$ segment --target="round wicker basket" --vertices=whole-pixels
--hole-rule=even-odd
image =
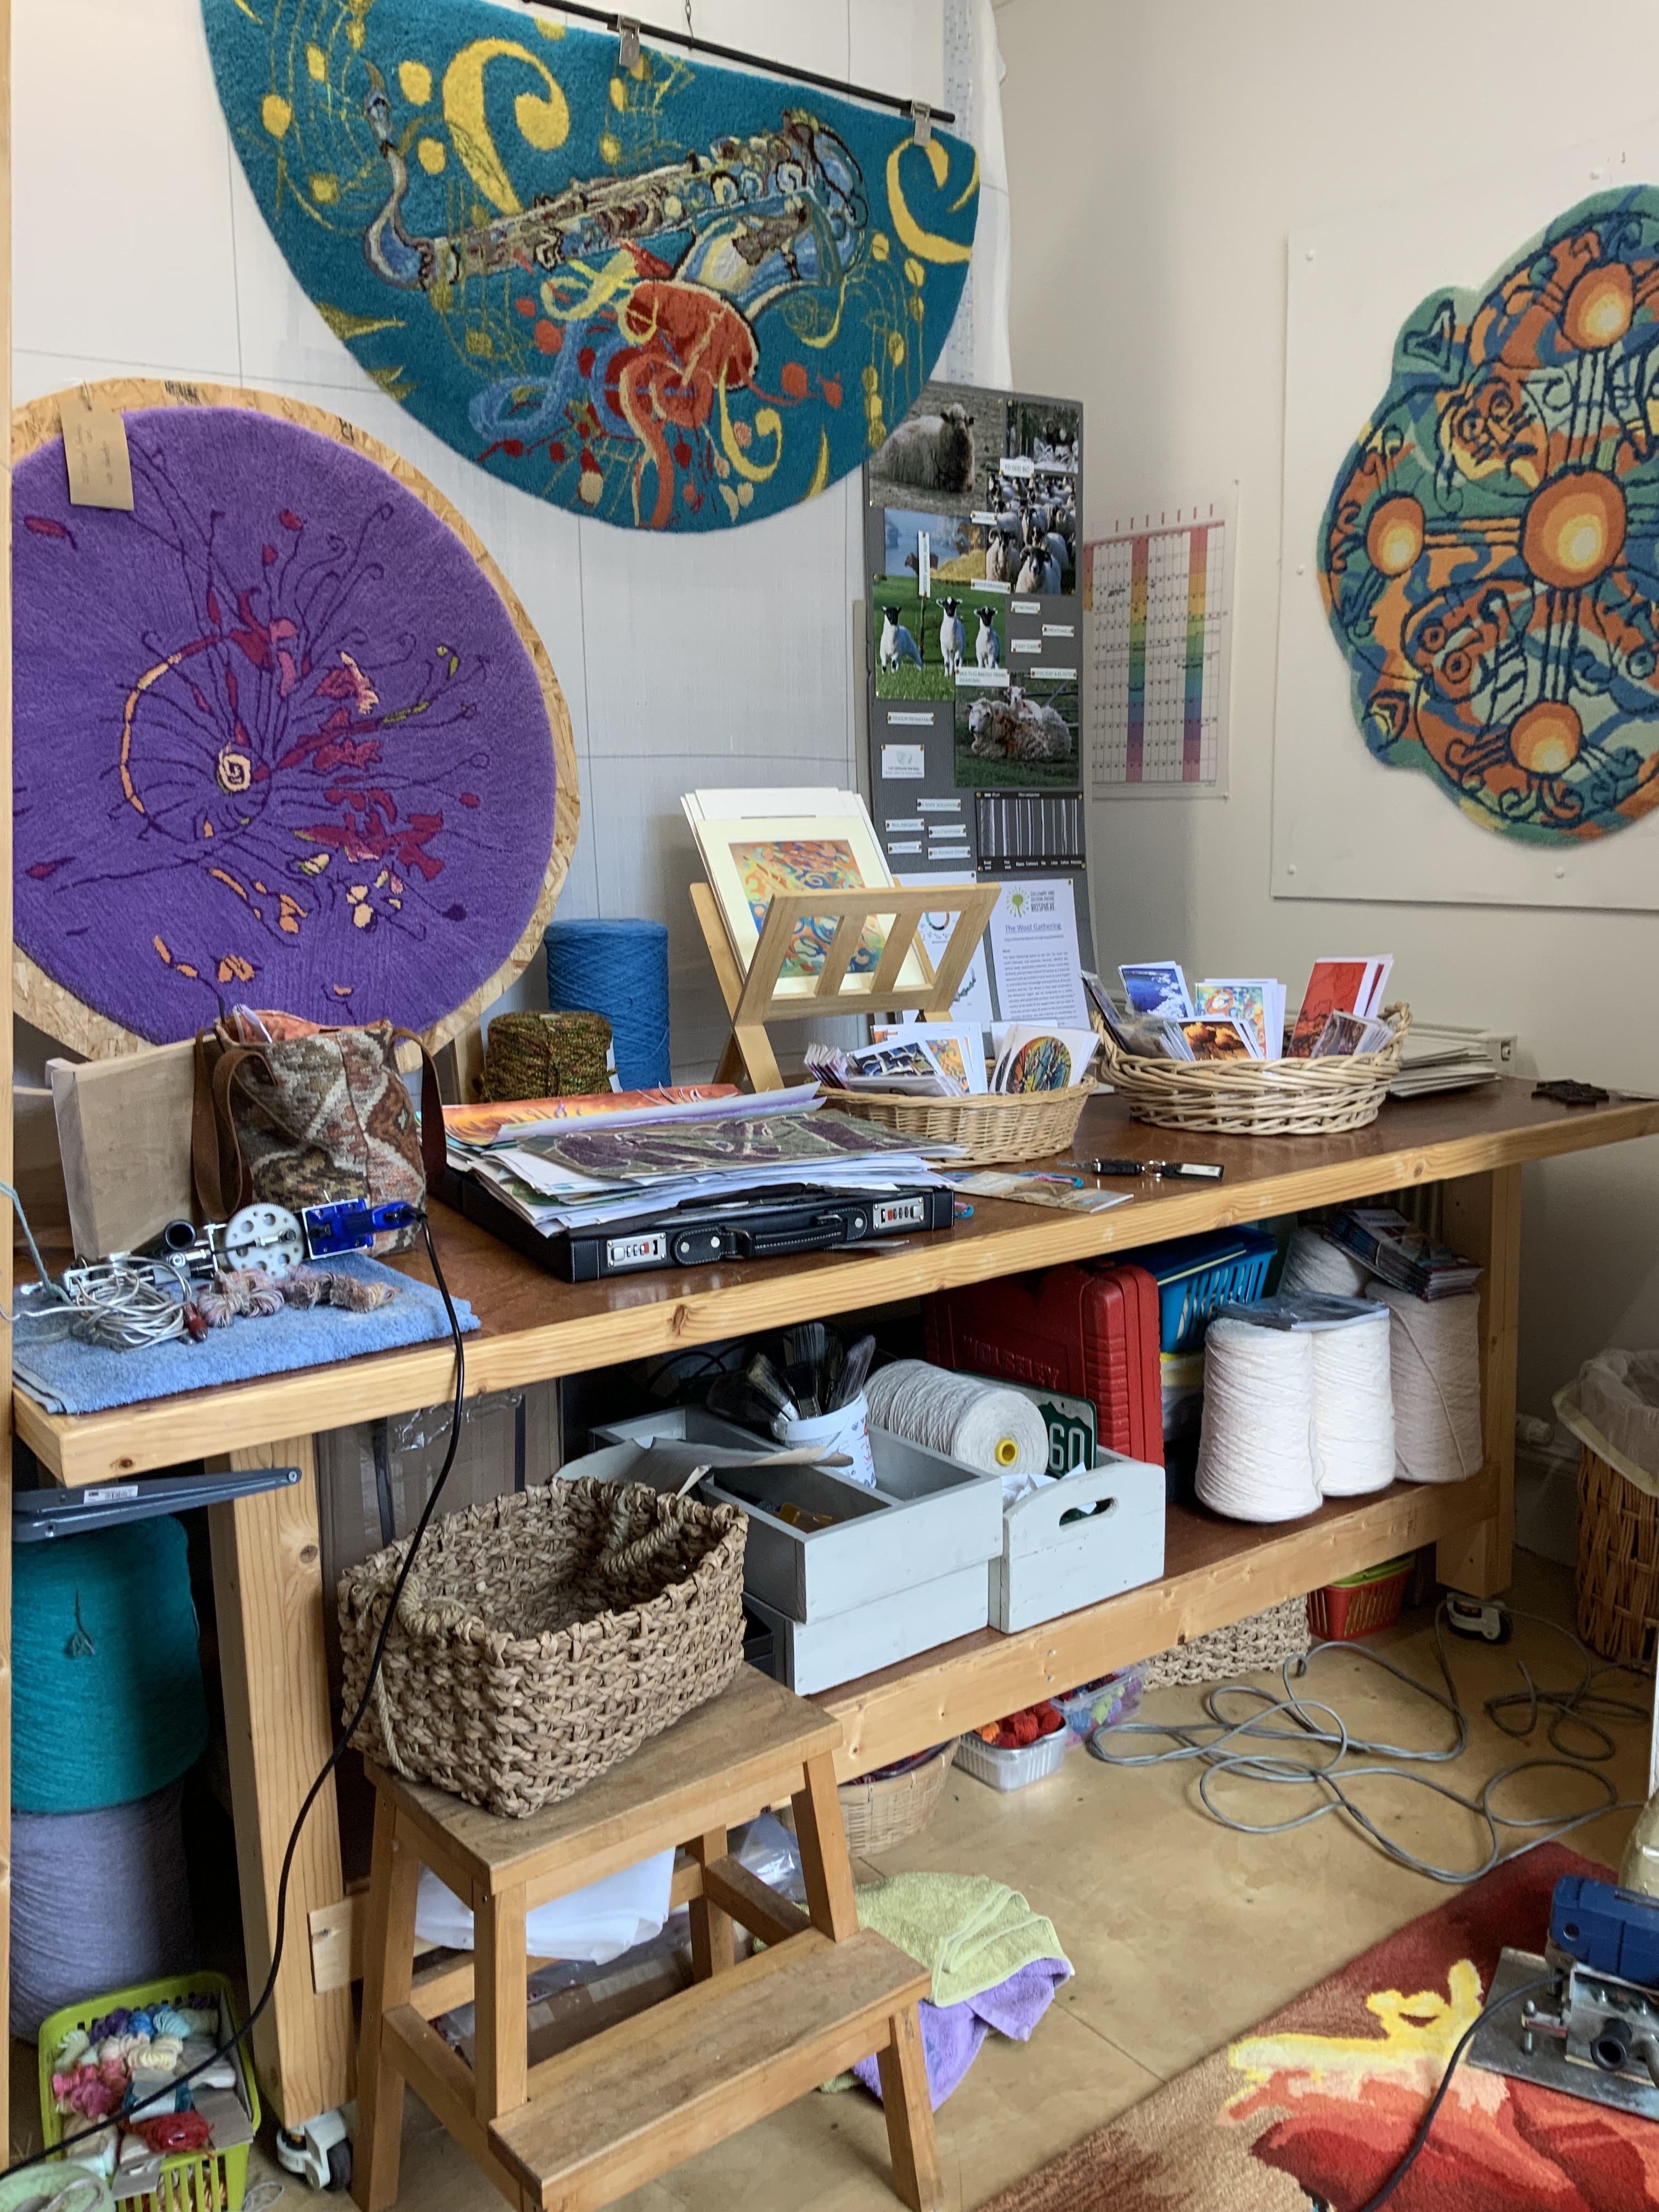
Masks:
[[[996,1092],[942,1098],[883,1092],[833,1091],[827,1094],[836,1110],[858,1115],[920,1143],[960,1146],[963,1164],[1010,1164],[1040,1158],[1064,1149],[1073,1141],[1083,1109],[1097,1086],[1085,1083],[1055,1091],[1021,1094]]]
[[[1197,1132],[1255,1135],[1334,1133],[1364,1127],[1374,1121],[1399,1067],[1401,1046],[1411,1024],[1410,1007],[1400,1003],[1383,1011],[1395,1032],[1389,1043],[1373,1054],[1226,1062],[1177,1062],[1124,1054],[1107,1031],[1101,1038],[1101,1067],[1112,1089],[1123,1097],[1133,1118],[1155,1126]]]
[[[954,1738],[915,1759],[901,1762],[899,1771],[882,1771],[839,1784],[837,1794],[848,1851],[859,1856],[876,1856],[920,1832],[930,1819],[950,1775],[958,1741]],[[786,1809],[780,1817],[791,1833],[796,1832],[793,1809]]]

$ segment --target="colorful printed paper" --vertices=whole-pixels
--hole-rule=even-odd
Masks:
[[[202,0],[218,93],[250,187],[295,275],[328,325],[377,384],[467,459],[536,497],[625,526],[691,532],[746,522],[808,498],[857,467],[913,404],[951,326],[967,271],[977,213],[978,165],[972,146],[939,129],[918,143],[911,118],[760,72],[718,68],[648,43],[627,70],[616,33],[570,28],[550,11],[447,0]]]
[[[1395,345],[1391,382],[1337,476],[1316,549],[1330,629],[1351,665],[1353,712],[1370,750],[1386,765],[1420,769],[1475,823],[1510,836],[1552,844],[1601,837],[1638,818],[1659,802],[1659,454],[1647,401],[1659,319],[1659,189],[1640,186],[1584,199],[1522,246],[1482,291],[1437,290],[1406,319]]]

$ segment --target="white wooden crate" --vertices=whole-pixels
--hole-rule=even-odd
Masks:
[[[1006,1632],[1025,1628],[1160,1577],[1164,1571],[1165,1479],[1163,1468],[1109,1452],[1096,1467],[1041,1485],[1004,1512],[1001,1553],[989,1565],[988,1625]]]
[[[730,1487],[712,1477],[704,1493],[743,1504],[750,1519],[744,1574],[745,1591],[796,1621],[814,1623],[974,1567],[981,1572],[1000,1554],[1003,1541],[1000,1480],[873,1427],[870,1435],[878,1486],[871,1491],[825,1470],[800,1468],[760,1469]],[[693,1408],[673,1408],[594,1429],[596,1444],[674,1446],[677,1468],[686,1446],[703,1446],[732,1455],[775,1449],[768,1440]],[[838,1511],[845,1516],[830,1528],[803,1531],[768,1510],[768,1502]],[[651,1479],[646,1469],[635,1467],[628,1479]],[[565,1472],[581,1474],[587,1462],[576,1462]]]
[[[802,1696],[839,1685],[982,1628],[985,1621],[985,1568],[977,1563],[811,1623],[799,1621],[746,1591],[745,1608],[772,1630],[775,1641],[774,1674]]]

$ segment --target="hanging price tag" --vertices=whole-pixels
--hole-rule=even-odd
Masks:
[[[131,511],[135,506],[129,452],[122,415],[111,409],[80,401],[65,401],[60,409],[70,501],[72,505]]]

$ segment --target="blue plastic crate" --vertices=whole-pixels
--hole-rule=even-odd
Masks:
[[[1266,1231],[1247,1226],[1231,1230],[1206,1232],[1121,1256],[1121,1260],[1145,1267],[1156,1279],[1160,1298],[1160,1349],[1165,1354],[1194,1350],[1202,1344],[1208,1321],[1220,1305],[1231,1302],[1250,1302],[1263,1295],[1269,1270],[1277,1249],[1276,1238]]]

